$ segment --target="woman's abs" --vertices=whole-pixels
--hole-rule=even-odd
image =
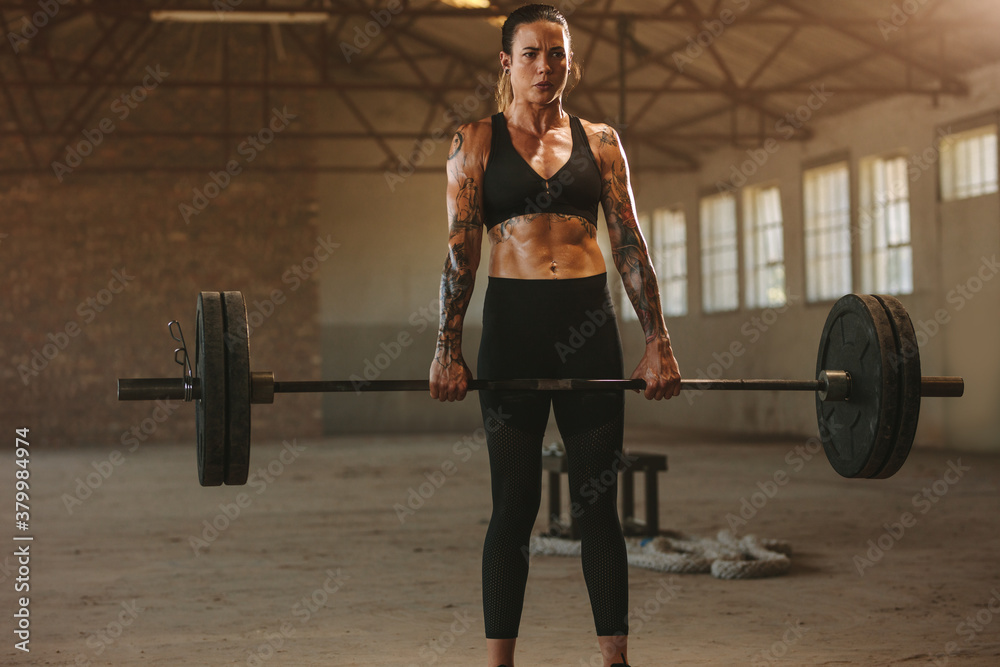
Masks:
[[[512,218],[491,228],[488,234],[491,244],[489,275],[495,277],[525,279],[581,278],[607,272],[604,258],[596,239],[596,226],[583,218],[560,214],[536,214]]]

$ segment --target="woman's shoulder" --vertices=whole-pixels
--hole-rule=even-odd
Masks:
[[[597,145],[618,144],[618,136],[616,131],[611,125],[601,122],[592,122],[582,118],[578,118],[585,133],[592,143],[596,141]]]
[[[462,132],[468,138],[478,137],[484,135],[488,139],[492,133],[493,116],[488,116],[483,118],[465,123],[461,125],[457,128],[456,132]]]
[[[492,133],[492,121],[490,116],[481,119],[468,122],[457,127],[455,133],[453,141],[453,152],[456,147],[467,153],[471,151],[480,152],[490,148]]]
[[[620,144],[616,130],[610,125],[606,123],[596,123],[580,119],[581,124],[588,143],[599,168],[603,170],[606,166],[614,164],[621,152]]]

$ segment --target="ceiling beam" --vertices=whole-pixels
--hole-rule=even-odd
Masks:
[[[939,67],[908,54],[903,53],[887,44],[885,40],[875,40],[862,35],[843,25],[830,24],[829,28],[863,44],[873,51],[889,58],[897,60],[931,75],[940,80],[943,88],[954,90],[960,94],[968,94],[968,89],[966,83],[946,72],[947,64],[943,63]],[[777,0],[781,5],[799,13],[813,23],[822,24],[823,17],[788,0]],[[934,26],[938,26],[937,20]]]
[[[236,14],[243,10],[258,15],[274,14],[276,22],[291,12],[311,12],[320,11],[332,18],[347,17],[371,18],[374,7],[339,5],[318,9],[313,2],[291,3],[275,6],[258,6],[244,10],[236,8],[231,12],[220,12],[206,7],[205,3],[171,3],[169,11],[192,11],[210,14]],[[623,15],[635,21],[686,24],[709,17],[689,12],[676,13],[677,2],[660,11],[615,10],[578,8],[567,16],[572,20],[615,20]],[[61,8],[60,14],[97,14],[152,22],[151,11],[165,9],[153,3],[148,4],[141,2],[114,3],[96,2],[89,5],[68,5]],[[500,7],[462,9],[444,6],[437,8],[405,6],[401,13],[413,18],[446,19],[484,19],[507,16],[508,12]],[[771,15],[741,16],[740,23],[759,25],[815,25],[814,21],[795,16]],[[822,24],[826,26],[845,27],[872,27],[875,21],[885,16],[844,16],[824,18]],[[31,5],[13,0],[0,0],[0,11],[24,14]],[[954,20],[944,20],[938,25],[956,27],[968,23]],[[312,24],[299,24],[305,27]]]
[[[442,82],[438,83],[347,81],[311,82],[192,80],[166,79],[157,85],[161,89],[230,89],[253,90],[261,89],[311,91],[348,90],[364,92],[439,93],[455,93],[468,92],[476,87],[466,83]],[[682,88],[665,88],[660,85],[629,85],[628,93],[688,96],[716,96],[727,94],[736,101],[780,94],[811,94],[813,84],[791,83],[786,85],[734,89]],[[889,95],[908,94],[934,96],[945,94],[962,95],[958,90],[925,85],[828,85],[824,88],[831,93],[854,95]],[[116,79],[73,83],[48,81],[10,81],[8,85],[13,89],[35,89],[103,86],[126,88],[134,87],[135,80]],[[593,87],[581,82],[577,90],[591,94],[618,95],[618,86]]]

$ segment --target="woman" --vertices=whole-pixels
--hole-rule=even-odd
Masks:
[[[497,115],[459,127],[452,143],[448,163],[449,250],[441,283],[441,323],[430,378],[430,395],[442,401],[463,400],[472,376],[461,351],[463,323],[478,267],[484,226],[491,244],[478,369],[481,378],[565,377],[622,378],[622,349],[607,284],[605,263],[596,239],[598,203],[604,208],[615,264],[645,332],[646,352],[631,377],[645,379],[647,399],[669,398],[678,394],[680,377],[662,315],[656,278],[635,216],[625,156],[613,128],[566,115],[561,101],[574,70],[567,20],[552,6],[529,5],[512,12],[503,26]],[[582,561],[604,665],[627,664],[628,603],[626,550],[617,512],[616,486],[597,488],[587,482],[607,470],[617,471],[622,444],[624,399],[622,391],[552,392],[481,392],[480,396],[491,465],[493,512],[483,550],[483,596],[489,667],[512,667],[528,569],[527,547],[541,497],[541,447],[551,402],[567,452],[572,504],[582,532]]]

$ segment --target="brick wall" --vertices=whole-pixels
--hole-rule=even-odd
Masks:
[[[60,183],[55,172],[0,176],[0,267],[3,294],[0,311],[0,420],[5,427],[26,426],[32,429],[32,443],[61,446],[97,443],[119,447],[134,426],[146,442],[194,441],[194,407],[183,405],[165,421],[153,403],[121,403],[116,400],[117,377],[180,376],[166,322],[179,319],[193,354],[195,303],[199,290],[241,289],[247,298],[254,327],[251,338],[252,368],[275,371],[279,378],[317,379],[320,365],[317,282],[313,275],[327,255],[316,227],[315,177],[307,173],[276,170],[283,165],[308,166],[314,162],[309,144],[276,133],[272,143],[249,160],[240,138],[137,139],[110,132]],[[154,91],[123,121],[112,114],[115,90],[81,126],[92,130],[111,117],[118,130],[147,127],[258,132],[270,120],[260,95],[225,98],[217,92]],[[254,439],[307,437],[320,433],[319,396],[279,396],[275,405],[254,408]],[[28,160],[22,141],[9,136],[0,141],[0,158],[8,167]],[[295,100],[271,98],[268,105],[307,118],[314,105],[306,96]],[[196,200],[195,189],[215,195],[211,175],[224,169],[228,159],[239,167],[212,199]],[[68,152],[57,143],[34,142],[44,165],[50,155],[65,158]],[[116,164],[156,164],[162,171],[114,171]],[[61,99],[55,94],[46,104],[72,104],[71,90]],[[203,210],[185,215],[182,203]],[[72,147],[85,139],[82,133],[73,135]]]

